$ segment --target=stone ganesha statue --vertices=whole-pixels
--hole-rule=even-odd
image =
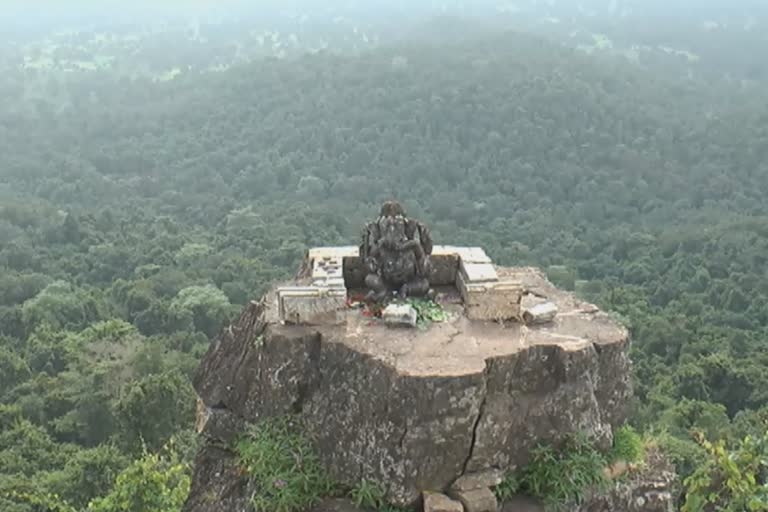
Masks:
[[[422,222],[407,217],[402,206],[397,201],[387,201],[382,205],[379,217],[374,221],[367,224],[363,230],[360,254],[368,273],[364,282],[370,290],[365,300],[380,302],[392,294],[397,294],[401,299],[411,296],[433,298],[434,292],[430,287],[428,278],[430,269],[429,260],[433,245],[429,230]]]

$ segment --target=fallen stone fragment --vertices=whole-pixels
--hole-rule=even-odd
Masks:
[[[390,304],[382,311],[382,317],[385,323],[389,326],[396,326],[415,327],[417,323],[417,312],[411,305],[405,304],[401,305],[395,304]]]
[[[557,306],[551,302],[543,302],[545,303],[538,304],[527,309],[523,313],[523,319],[527,325],[551,322],[557,314],[558,310]]]
[[[492,491],[486,488],[467,491],[454,491],[450,494],[457,499],[463,504],[465,512],[497,512],[498,505],[496,497]]]
[[[464,512],[464,508],[461,502],[454,500],[443,494],[431,492],[423,492],[424,504],[423,512]]]
[[[467,491],[494,487],[498,485],[502,482],[503,476],[502,471],[492,469],[490,470],[463,475],[459,478],[451,485],[451,489],[456,492]]]

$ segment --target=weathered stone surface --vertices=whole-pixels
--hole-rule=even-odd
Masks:
[[[390,304],[382,311],[382,318],[387,325],[396,327],[400,326],[411,327],[415,327],[417,322],[417,312],[410,304]]]
[[[237,465],[233,454],[228,450],[206,443],[201,449],[196,458],[192,482],[192,489],[183,509],[184,511],[205,512],[253,512],[248,497],[253,492],[250,488],[251,484]]]
[[[465,512],[497,512],[498,505],[497,500],[494,494],[490,489],[485,488],[465,491],[452,491],[450,494],[463,504]]]
[[[196,426],[197,432],[207,439],[224,443],[232,443],[243,430],[245,425],[243,418],[226,409],[212,408],[205,407],[198,409]]]
[[[429,281],[432,286],[439,286],[454,285],[456,281],[456,277],[459,269],[459,257],[455,254],[436,254],[434,251],[430,258],[430,270]]]
[[[464,512],[464,508],[461,502],[454,500],[443,494],[431,492],[424,492],[423,497],[423,512]]]
[[[560,314],[550,323],[540,327],[469,320],[459,304],[445,305],[451,319],[424,330],[413,329],[393,330],[364,318],[357,310],[347,310],[344,324],[308,326],[280,325],[274,292],[248,307],[239,320],[212,344],[193,381],[207,412],[225,410],[248,423],[288,413],[301,414],[327,471],[336,479],[353,485],[363,478],[381,485],[392,504],[409,505],[417,502],[423,490],[444,490],[460,476],[493,468],[504,470],[527,463],[532,448],[539,442],[553,442],[577,430],[610,443],[613,426],[622,423],[630,391],[627,331],[591,305],[555,288],[536,269],[496,269],[500,279],[520,282],[526,293],[533,293],[557,304]],[[199,466],[186,512],[206,512],[200,496],[208,492],[211,470]],[[204,466],[211,461],[202,457],[198,462]],[[217,436],[230,437],[227,428]]]
[[[451,490],[456,491],[466,491],[494,487],[500,484],[503,479],[503,472],[499,470],[492,469],[475,473],[469,473],[462,476],[455,481],[451,486]]]

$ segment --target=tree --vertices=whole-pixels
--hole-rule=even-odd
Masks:
[[[43,487],[58,496],[65,502],[75,507],[79,510],[83,510],[91,500],[108,494],[112,489],[119,475],[128,465],[129,460],[115,445],[104,444],[95,448],[77,451],[66,463],[62,469],[50,473],[42,479]]]
[[[171,304],[171,312],[180,318],[184,318],[185,314],[190,314],[194,328],[207,334],[211,338],[215,336],[232,313],[232,308],[228,298],[221,290],[212,285],[186,287],[180,291]]]
[[[768,510],[768,482],[765,477],[768,467],[768,433],[764,433],[760,438],[745,437],[733,450],[729,450],[724,440],[710,442],[701,434],[697,435],[697,441],[706,451],[707,455],[706,462],[684,481],[686,492],[682,512],[702,512],[713,510],[728,512],[756,512]]]
[[[111,492],[104,497],[93,500],[87,508],[87,512],[144,512],[148,511],[165,512],[179,512],[189,492],[190,483],[189,468],[182,463],[172,444],[158,453],[143,452],[142,457],[134,462],[119,475]]]
[[[59,280],[48,285],[34,297],[24,302],[22,309],[22,316],[25,326],[30,330],[42,325],[47,325],[55,329],[70,328],[83,328],[93,321],[104,317],[105,306],[85,291],[76,287],[65,281]]]
[[[149,375],[131,384],[116,404],[116,413],[123,441],[129,448],[138,446],[141,441],[151,448],[158,448],[168,441],[175,432],[194,421],[195,395],[188,378],[177,371],[170,371],[165,373]]]

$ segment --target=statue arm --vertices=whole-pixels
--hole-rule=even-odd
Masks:
[[[418,229],[420,242],[425,254],[430,255],[433,249],[433,242],[429,228],[421,222],[418,222]]]
[[[378,252],[378,238],[377,233],[378,231],[376,223],[368,223],[363,231],[360,249],[360,256],[363,263],[370,273],[375,273],[378,271],[375,258]]]

